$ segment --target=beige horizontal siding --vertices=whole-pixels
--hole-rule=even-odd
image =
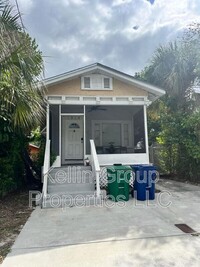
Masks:
[[[81,90],[81,78],[75,78],[77,79],[69,80],[55,85],[49,86],[48,86],[46,95],[77,95],[96,96],[100,95],[105,96],[147,96],[147,92],[146,91],[133,86],[120,81],[116,79],[113,79],[113,90]]]

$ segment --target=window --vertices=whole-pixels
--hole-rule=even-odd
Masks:
[[[112,78],[108,77],[98,74],[92,74],[88,76],[86,76],[81,78],[81,89],[90,90],[112,90]]]
[[[84,77],[84,88],[90,88],[90,77]]]
[[[104,88],[110,88],[110,78],[104,78]]]
[[[76,123],[71,123],[69,126],[69,128],[76,129],[81,127]]]
[[[132,133],[131,126],[132,125],[131,121],[120,121],[110,120],[106,121],[100,120],[98,121],[93,121],[92,124],[92,129],[93,133],[92,136],[95,142],[96,147],[97,146],[103,146],[107,147],[108,146],[112,143],[116,146],[121,146],[126,147],[128,148],[132,146],[132,141],[131,137]]]

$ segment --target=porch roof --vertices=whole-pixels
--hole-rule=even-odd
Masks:
[[[165,94],[164,90],[160,88],[147,83],[136,79],[132,76],[112,68],[99,63],[93,63],[95,64],[88,65],[84,67],[73,70],[65,73],[48,78],[44,80],[44,82],[47,87],[51,85],[53,85],[69,80],[79,77],[83,75],[87,75],[93,73],[97,73],[110,76],[128,84],[136,86],[141,89],[147,91],[149,94],[149,99],[153,101],[154,100]]]

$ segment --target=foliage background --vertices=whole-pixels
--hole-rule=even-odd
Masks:
[[[34,165],[29,156],[28,149],[29,136],[32,129],[41,124],[44,111],[44,91],[40,87],[38,81],[41,80],[41,75],[43,68],[43,63],[41,51],[39,50],[35,40],[30,37],[20,22],[20,14],[14,11],[8,0],[0,0],[0,197],[12,190],[20,189],[25,185],[31,186],[35,184],[39,184],[39,174],[38,170]]]
[[[166,90],[166,95],[152,104],[148,110],[149,144],[153,146],[159,146],[158,155],[158,164],[160,169],[163,173],[175,176],[181,180],[189,180],[195,182],[200,182],[200,117],[199,94],[197,94],[195,88],[200,88],[199,82],[200,78],[200,24],[194,23],[185,31],[184,35],[173,42],[159,47],[155,52],[148,66],[140,73],[136,73],[136,78],[146,81],[163,88]]]

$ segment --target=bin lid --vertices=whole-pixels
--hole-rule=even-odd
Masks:
[[[131,165],[131,168],[136,170],[140,169],[147,170],[156,170],[157,169],[156,166],[148,164],[140,164],[142,165],[137,164],[135,165]]]
[[[107,167],[108,172],[109,171],[122,170],[131,170],[133,169],[129,166],[125,165],[112,165],[114,166]]]

